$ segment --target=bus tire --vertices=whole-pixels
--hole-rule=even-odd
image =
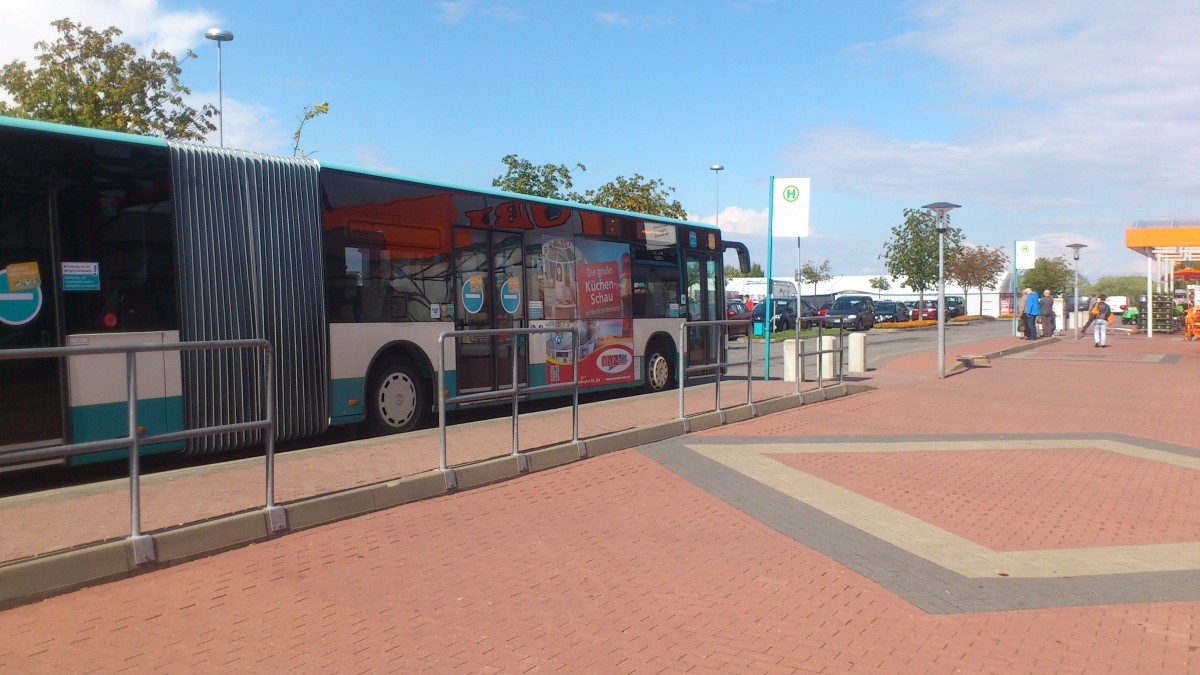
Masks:
[[[401,433],[413,430],[423,422],[428,404],[428,390],[415,367],[406,361],[393,361],[377,369],[369,380],[367,395],[367,425],[370,432],[377,435]]]
[[[663,391],[672,387],[675,375],[675,367],[669,354],[661,342],[655,342],[648,347],[644,361],[644,382],[643,387],[645,391],[650,393]]]

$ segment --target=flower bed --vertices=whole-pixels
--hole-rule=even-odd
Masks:
[[[919,320],[915,321],[880,323],[874,325],[874,329],[885,329],[890,330],[923,328],[937,325],[937,322],[932,320]]]

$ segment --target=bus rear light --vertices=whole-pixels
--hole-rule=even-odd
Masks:
[[[104,326],[109,329],[113,329],[116,328],[118,321],[116,314],[112,313],[108,313],[104,315],[103,320]]]
[[[348,401],[348,405],[351,406],[355,406],[359,405],[359,400],[355,399],[349,399]]]
[[[137,434],[144,434],[145,432],[145,427],[140,425],[136,428],[137,430]]]

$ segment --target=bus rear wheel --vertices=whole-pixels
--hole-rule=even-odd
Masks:
[[[670,388],[673,381],[673,367],[667,352],[660,343],[649,347],[645,356],[644,377],[644,390],[648,392],[659,392]]]
[[[424,419],[427,406],[427,388],[414,367],[407,362],[399,361],[390,363],[378,369],[371,378],[368,390],[367,422],[369,430],[375,434],[392,434],[410,431],[418,427]]]

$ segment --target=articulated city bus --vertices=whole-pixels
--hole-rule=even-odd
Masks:
[[[591,389],[640,386],[652,392],[674,386],[680,321],[724,319],[723,252],[735,247],[745,268],[747,251],[709,226],[483,189],[474,189],[302,160],[0,117],[0,349],[84,345],[120,345],[265,338],[273,345],[276,416],[279,440],[313,436],[333,425],[363,423],[376,433],[411,431],[435,409],[439,335],[447,330],[580,326],[579,363],[573,363],[569,332],[540,337],[468,336],[446,342],[445,375],[450,396],[512,385],[512,359],[519,359],[519,379],[530,386],[579,379]],[[127,418],[124,356],[88,355],[57,359],[0,361],[0,451],[124,437]],[[248,355],[224,349],[216,352],[158,352],[138,355],[138,417],[147,434],[257,419],[261,405]],[[234,434],[147,449],[209,454],[256,442],[253,434]],[[699,330],[688,339],[693,363],[722,349],[711,332]],[[114,452],[84,457],[83,461],[117,457]]]

